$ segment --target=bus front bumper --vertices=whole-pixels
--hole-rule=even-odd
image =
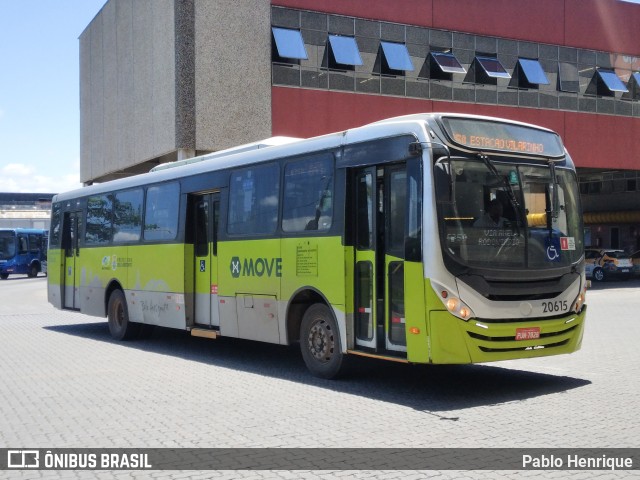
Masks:
[[[571,353],[580,349],[583,336],[586,311],[585,305],[580,313],[545,319],[539,318],[520,321],[495,322],[472,319],[465,322],[444,311],[430,312],[431,363],[462,364],[537,357]]]

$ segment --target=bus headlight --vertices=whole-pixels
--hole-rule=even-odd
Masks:
[[[587,284],[586,286],[586,282],[582,290],[574,302],[574,309],[573,309],[576,313],[580,312],[585,302],[586,298]]]
[[[466,321],[475,316],[470,307],[463,302],[456,296],[447,289],[439,285],[434,283],[433,286],[449,312],[455,316]]]
[[[446,305],[449,312],[453,314],[453,315],[466,321],[467,320],[474,316],[472,310],[465,304],[460,300],[456,298],[450,298]],[[455,300],[454,302],[450,302],[450,300]]]

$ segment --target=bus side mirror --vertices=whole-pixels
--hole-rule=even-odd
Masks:
[[[409,155],[412,156],[421,156],[423,152],[423,148],[420,142],[413,142],[409,144]]]

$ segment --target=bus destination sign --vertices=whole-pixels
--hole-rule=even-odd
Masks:
[[[540,130],[522,125],[507,124],[488,120],[453,118],[448,117],[442,119],[447,134],[455,144],[478,151],[496,151],[547,157],[560,157],[564,155],[564,148],[558,135],[550,131]]]

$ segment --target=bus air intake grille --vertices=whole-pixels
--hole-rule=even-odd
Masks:
[[[532,319],[524,317],[519,318],[502,318],[498,319],[486,318],[477,318],[477,321],[487,324],[495,324],[518,323],[530,323]],[[542,318],[538,318],[535,320],[544,321],[551,321],[566,318],[566,313],[562,313],[557,315]]]
[[[490,294],[486,295],[486,299],[493,301],[526,301],[545,300],[552,299],[557,297],[563,293],[562,291],[554,291],[541,294],[506,294],[502,295],[494,294]]]
[[[511,352],[520,351],[548,349],[556,347],[560,347],[565,345],[569,342],[569,338],[565,340],[560,342],[549,344],[524,347],[504,348],[496,348],[484,347],[480,346],[479,348],[482,352],[489,353],[494,353]]]
[[[487,342],[511,342],[516,341],[515,336],[493,337],[487,336],[472,332],[467,332],[470,337],[479,340]],[[568,334],[577,328],[577,324],[567,329],[556,332],[552,332],[544,333],[540,334],[539,340],[545,339]],[[515,350],[520,350],[520,348],[516,348]]]

